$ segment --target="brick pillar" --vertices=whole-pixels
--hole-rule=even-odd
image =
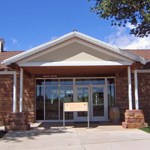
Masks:
[[[26,112],[18,112],[16,113],[10,113],[6,115],[4,121],[5,129],[6,131],[13,130],[29,130],[30,128],[30,124],[28,124],[28,113]]]
[[[146,127],[149,125],[146,123],[145,122],[144,114],[142,110],[126,110],[125,115],[125,122],[122,122],[122,126],[125,128],[139,128]]]
[[[4,116],[0,115],[0,126],[3,126],[4,125],[3,121],[3,117]]]

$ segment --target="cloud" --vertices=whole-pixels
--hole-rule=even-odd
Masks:
[[[134,27],[133,25],[129,24],[127,24],[126,28],[124,27],[114,27],[112,28],[113,32],[108,36],[105,39],[107,43],[111,44],[123,49],[150,49],[150,36],[148,37],[141,38],[137,37],[136,37],[133,35],[129,34],[129,29],[133,29]]]
[[[52,41],[58,38],[57,36],[52,36],[50,40],[51,41]]]
[[[18,40],[15,38],[11,38],[12,44],[13,45],[18,44]]]

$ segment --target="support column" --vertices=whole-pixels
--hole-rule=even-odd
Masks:
[[[128,68],[128,92],[129,106],[129,110],[132,110],[132,90],[131,77],[131,69],[129,65]]]
[[[122,126],[125,128],[136,128],[147,127],[148,125],[145,121],[144,114],[142,110],[139,110],[138,97],[138,87],[137,76],[137,72],[135,69],[134,73],[135,89],[135,106],[136,110],[132,110],[132,96],[131,81],[131,70],[129,66],[128,69],[128,89],[129,105],[129,110],[126,110],[125,115],[125,122],[122,122]]]
[[[20,99],[19,112],[22,112],[23,108],[23,68],[20,68]]]
[[[17,77],[16,72],[14,72],[14,76],[13,89],[13,112],[15,113],[17,109],[16,96],[17,82]]]
[[[22,112],[23,108],[22,110],[23,98],[23,68],[20,68],[20,100],[19,111],[21,112],[17,112],[16,105],[17,107],[16,102],[16,91],[17,87],[16,89],[17,81],[17,75],[15,71],[11,72],[3,72],[3,74],[12,74],[14,75],[13,90],[13,112],[6,114],[3,119],[4,121],[5,130],[7,131],[14,130],[29,130],[30,128],[30,124],[28,122],[28,113],[26,112]],[[0,74],[2,74],[1,72]]]
[[[138,81],[137,74],[137,70],[135,70],[134,72],[134,76],[135,90],[135,109],[138,110],[139,110],[139,104],[138,91]]]

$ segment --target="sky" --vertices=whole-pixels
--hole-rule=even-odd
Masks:
[[[127,49],[145,49],[150,48],[150,36],[146,38],[137,38],[129,34],[129,29],[134,28],[129,23],[126,28],[122,27],[111,27],[111,20],[106,20],[99,18],[96,14],[92,13],[90,9],[93,3],[89,2],[86,0],[0,0],[0,38],[4,38],[5,42],[5,50],[27,50],[34,47],[49,41],[66,34],[74,30],[96,38],[102,41],[116,46],[120,48]]]

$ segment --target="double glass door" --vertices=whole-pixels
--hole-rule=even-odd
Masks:
[[[90,121],[95,121],[106,120],[106,109],[107,109],[106,105],[106,101],[105,86],[98,86],[90,85],[88,86],[80,86],[76,87],[76,98],[77,102],[88,102],[89,106],[90,116]],[[77,112],[75,116],[75,120],[78,121],[86,121],[87,119],[87,112]]]

